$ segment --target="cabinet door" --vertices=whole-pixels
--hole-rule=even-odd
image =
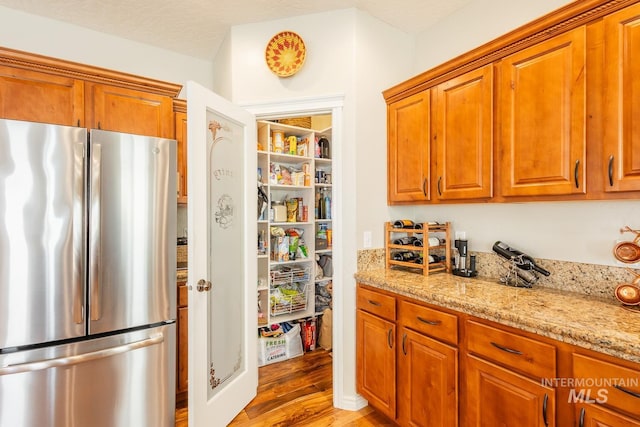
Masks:
[[[640,114],[640,54],[640,3],[604,17],[605,50],[604,99],[604,147],[603,158],[605,162],[602,166],[605,171],[605,191],[613,192],[622,191],[640,191],[640,127],[637,122]]]
[[[499,145],[501,193],[506,196],[566,195],[585,193],[585,137],[586,115],[585,93],[586,89],[585,70],[585,27],[580,27],[505,58],[500,65],[500,101],[501,137]]]
[[[398,412],[400,424],[408,426],[428,426],[451,427],[457,426],[458,415],[457,396],[458,367],[457,362],[457,349],[405,328],[401,327],[399,331],[398,376]]]
[[[493,65],[490,64],[482,68],[469,72],[436,87],[436,98],[434,108],[436,118],[434,139],[436,150],[436,183],[437,197],[442,200],[470,199],[475,198],[488,198],[492,196],[493,84]]]
[[[357,310],[356,323],[356,335],[357,391],[368,400],[371,405],[392,419],[396,418],[396,376],[395,335],[395,324],[361,310]]]
[[[167,138],[174,138],[174,120],[172,102],[171,97],[118,87],[96,84],[87,84],[87,127],[120,132]]]
[[[0,66],[0,118],[30,121],[71,126],[84,126],[84,82],[70,78],[4,66]]]
[[[576,418],[578,421],[578,427],[640,427],[640,420],[635,420],[618,413],[611,411],[605,409],[592,403],[588,404],[583,403],[576,406]]]
[[[188,298],[187,281],[179,281],[177,285],[178,296],[177,301],[177,319],[176,362],[176,384],[177,402],[186,399],[188,388]]]
[[[473,356],[467,355],[466,360],[467,375],[466,384],[466,409],[467,425],[476,427],[483,426],[551,427],[555,425],[555,389],[544,386],[539,382],[514,373],[509,370],[490,363]]]
[[[175,112],[175,138],[177,141],[177,153],[178,193],[178,203],[187,203],[187,118],[186,113],[180,112]]]
[[[430,200],[430,91],[424,91],[388,105],[388,171],[388,203],[417,202]]]

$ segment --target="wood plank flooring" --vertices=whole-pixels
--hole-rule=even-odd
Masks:
[[[233,427],[276,427],[303,426],[317,427],[334,426],[338,427],[347,426],[361,427],[394,426],[390,420],[370,407],[364,408],[357,412],[337,409],[332,406],[333,395],[332,390],[332,360],[331,353],[321,349],[307,353],[303,356],[259,368],[259,383],[257,395],[229,425]],[[176,427],[188,427],[188,408],[181,408],[176,411]]]

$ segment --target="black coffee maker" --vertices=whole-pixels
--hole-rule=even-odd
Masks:
[[[476,259],[475,255],[468,256],[468,241],[465,239],[456,239],[454,242],[454,246],[458,251],[459,256],[458,257],[456,265],[452,272],[455,275],[465,277],[473,277],[477,276],[476,265]]]

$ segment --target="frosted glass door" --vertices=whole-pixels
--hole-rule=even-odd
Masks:
[[[257,229],[255,222],[256,200],[255,161],[256,137],[254,116],[201,87],[190,83],[187,87],[188,102],[188,150],[189,190],[188,209],[190,242],[189,251],[189,424],[194,427],[209,425],[226,425],[255,396],[257,387],[256,323],[257,313],[255,296],[256,276],[255,257]]]

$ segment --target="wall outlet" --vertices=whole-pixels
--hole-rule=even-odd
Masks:
[[[465,240],[466,238],[466,231],[456,231],[455,234],[455,240]]]
[[[363,248],[371,248],[372,246],[372,232],[370,231],[364,231],[363,236]]]

